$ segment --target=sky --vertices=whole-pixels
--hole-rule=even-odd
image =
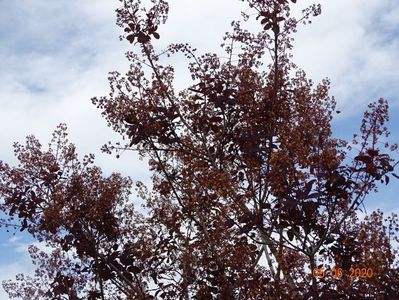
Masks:
[[[125,41],[119,42],[120,29],[115,24],[115,9],[120,2],[116,0],[81,0],[77,1],[61,0],[54,1],[46,0],[0,0],[0,159],[11,164],[15,164],[12,145],[15,141],[24,142],[26,136],[33,133],[45,146],[50,139],[52,132],[59,123],[67,123],[70,141],[76,144],[80,154],[95,153],[96,164],[102,167],[105,173],[118,171],[134,180],[148,180],[150,175],[145,162],[139,160],[134,153],[126,153],[119,159],[100,153],[100,147],[108,141],[117,141],[118,137],[106,124],[99,111],[91,103],[90,98],[109,94],[108,71],[118,70],[123,74],[129,66],[124,54],[132,46]],[[331,94],[337,99],[337,109],[343,112],[333,120],[334,136],[348,138],[358,130],[363,113],[368,103],[382,97],[388,99],[390,105],[392,141],[399,142],[399,7],[396,0],[321,0],[322,15],[314,19],[312,24],[299,28],[294,45],[294,62],[316,82],[327,76],[331,81]],[[225,0],[171,0],[169,20],[160,30],[161,38],[157,47],[161,48],[171,42],[189,42],[200,52],[218,51],[222,35],[229,30],[231,20],[240,18],[241,1]],[[14,235],[0,229],[0,280],[12,278],[19,272],[32,272],[33,268],[26,254],[28,244],[34,242],[25,235],[18,232]],[[367,211],[379,208],[386,212],[399,211],[399,206],[395,195],[399,187],[398,180],[392,180],[391,184],[366,200]],[[187,72],[184,68],[184,60],[177,59],[173,62],[177,67],[176,85],[184,88]],[[0,288],[0,300],[8,299],[4,291]],[[311,0],[302,0],[302,5],[313,4]]]

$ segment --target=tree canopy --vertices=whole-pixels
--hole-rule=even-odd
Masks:
[[[121,150],[131,149],[147,160],[153,175],[151,190],[140,182],[135,183],[136,192],[144,202],[145,211],[133,206],[133,182],[119,173],[104,175],[90,154],[79,160],[75,146],[68,141],[66,124],[62,124],[56,129],[48,149],[44,149],[34,136],[28,136],[25,145],[15,143],[15,153],[20,163],[14,167],[0,161],[0,195],[4,200],[0,208],[10,216],[5,222],[12,223],[55,249],[50,254],[31,246],[30,253],[37,267],[34,277],[21,275],[15,280],[2,283],[11,298],[34,299],[278,299],[399,299],[399,275],[397,251],[393,246],[398,240],[399,223],[396,214],[385,218],[380,210],[360,219],[357,214],[368,194],[377,190],[377,183],[388,183],[398,162],[390,154],[399,146],[387,142],[388,102],[382,98],[370,104],[352,141],[334,138],[331,128],[336,102],[329,94],[329,79],[316,84],[292,62],[293,33],[321,12],[320,5],[311,5],[296,16],[291,13],[296,0],[245,0],[250,9],[243,14],[243,21],[233,21],[231,31],[225,34],[221,48],[226,54],[222,57],[213,53],[197,54],[197,50],[185,43],[174,43],[161,50],[157,49],[158,30],[167,20],[169,8],[165,0],[153,0],[144,4],[137,0],[120,0],[122,6],[117,11],[117,25],[125,30],[121,38],[133,46],[126,56],[131,66],[125,76],[116,71],[110,73],[110,95],[91,99],[110,126],[122,136],[124,142],[104,145],[103,150],[118,157]],[[187,59],[190,77],[186,88],[177,92],[174,86],[174,67],[163,62],[180,53]],[[244,25],[251,20],[257,22],[259,30],[251,33]]]

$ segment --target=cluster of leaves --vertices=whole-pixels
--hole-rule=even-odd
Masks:
[[[324,80],[316,86],[290,60],[292,36],[300,23],[309,23],[310,17],[320,14],[320,6],[312,5],[297,18],[291,15],[292,0],[247,0],[260,21],[261,29],[257,34],[245,30],[240,22],[232,22],[232,32],[225,35],[222,47],[227,53],[227,60],[211,53],[199,55],[188,44],[173,44],[157,54],[151,37],[160,38],[157,29],[167,20],[168,4],[161,0],[153,0],[148,8],[139,1],[121,0],[122,6],[117,11],[117,24],[125,30],[127,40],[140,51],[126,53],[131,65],[125,77],[114,71],[110,76],[111,96],[92,99],[110,126],[126,140],[126,144],[106,145],[104,151],[136,150],[149,160],[153,184],[151,194],[141,182],[136,185],[148,212],[144,217],[135,211],[129,198],[131,181],[116,173],[105,178],[90,156],[79,162],[73,145],[68,144],[64,124],[56,130],[49,150],[44,153],[37,139],[29,136],[26,146],[16,145],[16,155],[22,165],[15,167],[0,163],[0,195],[5,199],[2,210],[18,220],[21,228],[76,261],[73,276],[55,272],[56,266],[40,266],[39,270],[52,272],[55,284],[45,289],[30,279],[20,278],[20,285],[8,282],[4,285],[12,297],[18,297],[10,290],[23,291],[28,281],[32,297],[41,290],[40,299],[159,299],[338,299],[349,295],[378,298],[383,294],[398,298],[396,254],[392,247],[392,240],[397,233],[397,216],[391,217],[389,228],[384,227],[382,214],[378,212],[359,222],[355,215],[368,193],[377,187],[379,181],[388,182],[396,164],[388,152],[396,150],[397,146],[382,143],[389,133],[385,125],[388,120],[388,104],[383,98],[371,104],[362,121],[360,135],[355,137],[352,144],[333,138],[330,125],[335,109],[335,100],[328,95],[329,81]],[[337,281],[325,279],[317,281],[310,270],[325,263],[346,268],[358,264],[372,267],[378,275],[374,280],[350,282],[347,276]],[[182,52],[188,59],[192,85],[177,93],[173,86],[174,68],[160,64],[160,55],[170,56]],[[268,53],[271,62],[265,65]],[[59,268],[68,264],[60,261]]]
[[[21,274],[16,277],[18,283],[8,280],[3,282],[3,286],[5,290],[11,298],[16,298],[25,300],[36,299],[69,299],[74,300],[81,299],[77,296],[86,290],[89,297],[88,299],[95,299],[90,297],[94,292],[90,287],[89,283],[94,279],[76,271],[77,264],[70,259],[59,249],[54,250],[49,254],[41,250],[35,246],[29,246],[29,253],[33,262],[37,267],[34,277],[26,276]]]

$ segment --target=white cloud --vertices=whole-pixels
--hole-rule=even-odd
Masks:
[[[2,259],[2,263],[0,263],[0,299],[9,299],[7,294],[1,286],[2,280],[15,280],[15,276],[22,273],[28,275],[33,275],[34,267],[30,258],[28,254],[28,248],[29,244],[20,236],[13,236],[5,242],[0,245],[0,251],[3,257],[7,257],[7,262]],[[39,243],[34,244],[42,249],[44,247]]]
[[[0,102],[2,106],[0,127],[13,129],[2,132],[7,150],[0,149],[1,156],[11,160],[11,140],[23,140],[25,134],[34,133],[46,141],[51,130],[61,121],[69,123],[72,139],[83,152],[94,152],[113,135],[89,100],[92,96],[108,94],[107,72],[115,69],[126,70],[128,64],[122,53],[130,46],[117,40],[119,31],[114,24],[114,12],[115,4],[111,1],[96,1],[96,6],[90,1],[69,2],[65,1],[50,2],[41,0],[27,4],[20,1],[8,2],[8,12],[1,15],[17,16],[13,25],[8,25],[0,34],[5,35],[7,48],[0,53],[0,57],[5,63],[0,74],[0,79],[3,83],[0,89]],[[313,24],[302,28],[296,37],[294,60],[316,81],[326,76],[332,79],[333,94],[337,96],[340,106],[352,110],[347,114],[359,113],[353,110],[379,95],[391,96],[398,92],[394,83],[398,78],[396,70],[398,62],[397,51],[398,36],[381,44],[379,32],[369,23],[378,20],[390,26],[398,25],[398,19],[392,11],[386,11],[392,1],[341,0],[331,1],[323,0],[323,14],[315,19]],[[193,42],[201,51],[217,51],[223,33],[228,30],[231,19],[239,17],[240,1],[232,5],[230,0],[191,2],[176,0],[171,2],[170,20],[161,31],[161,43],[180,41]],[[183,73],[176,76],[181,85],[187,73]],[[176,59],[174,63],[184,67],[182,60]],[[4,30],[12,31],[5,34]],[[308,0],[304,3],[313,3]]]
[[[311,78],[320,79],[328,76],[332,81],[332,94],[336,95],[340,107],[347,111],[346,116],[360,115],[359,105],[363,111],[367,103],[381,96],[387,97],[395,105],[399,105],[397,96],[399,89],[395,83],[399,81],[399,74],[397,70],[399,66],[399,21],[396,15],[391,12],[398,9],[393,1],[362,0],[350,1],[338,0],[332,1],[322,0],[322,15],[314,19],[313,24],[305,27],[297,34],[294,60],[308,73]],[[388,32],[391,33],[389,39],[385,38]]]

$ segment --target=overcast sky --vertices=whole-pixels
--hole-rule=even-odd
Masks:
[[[106,172],[119,171],[135,180],[145,180],[149,175],[145,163],[141,162],[132,153],[125,153],[120,160],[100,153],[99,148],[109,140],[117,141],[117,137],[107,126],[99,111],[91,104],[90,97],[109,94],[107,73],[114,70],[127,71],[128,64],[123,53],[131,47],[127,42],[120,42],[118,37],[121,32],[115,25],[115,9],[119,2],[115,0],[56,0],[0,0],[0,160],[15,164],[12,146],[14,141],[23,142],[27,134],[34,134],[46,145],[55,127],[61,122],[67,123],[71,141],[75,143],[80,153],[95,153],[98,163]],[[294,62],[306,71],[307,76],[317,81],[325,77],[331,78],[332,87],[331,94],[336,97],[341,114],[333,121],[335,136],[348,138],[358,129],[363,112],[369,102],[385,96],[391,105],[391,128],[393,141],[398,141],[399,133],[399,7],[396,0],[321,0],[323,13],[310,25],[300,28],[294,44]],[[230,20],[239,18],[242,2],[237,0],[172,0],[170,4],[170,20],[161,30],[160,48],[170,42],[189,42],[201,52],[217,51],[223,33],[229,29]],[[1,233],[0,238],[0,280],[12,277],[17,273],[31,271],[32,267],[25,253],[28,241],[26,235]],[[365,204],[370,210],[380,208],[388,212],[398,209],[395,193],[399,187],[396,180],[377,195],[371,196]],[[184,87],[186,74],[183,69],[177,76],[178,85]],[[0,290],[0,299],[8,299],[4,292]],[[179,66],[183,66],[183,61],[174,61]],[[301,0],[309,5],[314,1]]]

